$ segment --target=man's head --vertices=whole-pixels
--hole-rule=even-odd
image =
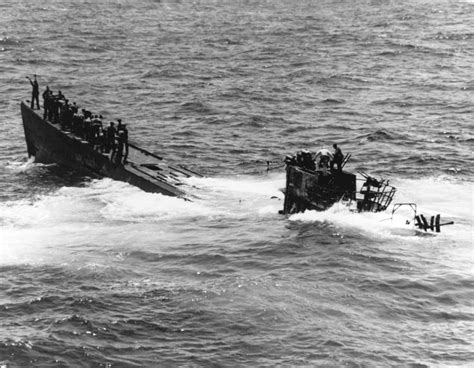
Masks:
[[[333,148],[336,149],[337,148],[337,144],[335,144],[337,143],[333,144]]]

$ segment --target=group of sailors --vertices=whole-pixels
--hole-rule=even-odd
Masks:
[[[83,109],[79,110],[75,102],[71,104],[59,90],[56,95],[47,87],[43,93],[44,119],[56,124],[60,124],[61,129],[70,131],[75,135],[87,141],[99,152],[109,154],[112,161],[118,163],[125,163],[127,159],[129,151],[128,138],[128,131],[125,124],[122,124],[121,119],[117,119],[117,126],[114,122],[110,122],[108,127],[103,126],[102,115],[93,115],[90,111]],[[334,154],[327,149],[321,149],[313,156],[308,152],[301,152],[299,157],[294,158],[298,164],[313,170],[315,169],[324,170],[329,169],[333,171],[336,164],[338,173],[342,171],[344,156],[337,144],[333,144]],[[34,81],[27,77],[33,87],[32,91],[31,108],[34,109],[34,104],[39,110],[39,88],[36,76],[34,74]]]
[[[62,130],[69,131],[78,137],[88,142],[97,152],[108,154],[111,161],[118,163],[126,163],[129,151],[128,136],[128,131],[125,124],[122,123],[121,119],[117,119],[117,124],[111,121],[108,126],[104,126],[102,115],[96,115],[85,109],[79,109],[75,102],[71,104],[60,91],[55,95],[47,86],[42,95],[44,111],[43,119],[47,120],[55,124],[59,124]],[[38,109],[40,109],[38,99],[39,90],[35,75],[34,81],[28,78],[33,87],[33,97],[31,101],[31,108],[34,109],[34,101]]]
[[[337,171],[340,172],[342,171],[342,165],[344,160],[344,156],[341,150],[336,143],[334,145],[333,143],[334,153],[332,153],[327,149],[322,149],[318,151],[315,155],[314,160],[317,165],[318,169],[329,169],[333,172],[335,164],[337,167]]]
[[[300,151],[294,156],[286,156],[285,163],[291,165],[297,165],[309,170],[316,170],[324,172],[342,172],[345,158],[341,150],[337,144],[333,144],[334,152],[333,154],[327,149],[323,148],[315,153],[305,150]]]

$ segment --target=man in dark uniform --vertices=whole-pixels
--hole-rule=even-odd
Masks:
[[[101,136],[100,138],[102,127],[102,123],[98,115],[95,115],[92,120],[92,144],[95,150],[101,151]]]
[[[72,123],[72,127],[73,133],[77,136],[82,138],[83,136],[83,119],[84,119],[83,115],[79,114],[78,111],[76,104],[75,106],[74,104],[72,110],[73,114]]]
[[[91,143],[93,139],[93,133],[92,124],[91,115],[88,111],[84,110],[84,117],[85,117],[83,122],[84,124],[84,136],[85,140]]]
[[[338,165],[337,166],[337,169],[340,173],[342,170],[342,165],[344,158],[343,154],[341,150],[337,145],[338,144],[333,144],[333,148],[335,149],[333,157],[333,159],[331,162],[331,170],[334,170],[334,164]]]
[[[49,110],[51,109],[51,100],[52,92],[49,88],[49,86],[46,86],[46,90],[44,91],[42,95],[43,99],[43,103],[44,113],[43,118],[45,121],[49,114]]]
[[[111,159],[112,161],[114,154],[115,156],[116,149],[116,145],[115,140],[116,130],[114,124],[114,122],[110,122],[110,126],[106,128],[106,153],[112,152],[111,153]]]
[[[74,114],[77,114],[78,112],[78,107],[76,103],[77,102],[73,102],[73,103],[71,107],[71,108]]]
[[[66,99],[64,104],[62,107],[62,115],[61,120],[64,127],[68,130],[72,130],[73,126],[73,122],[74,114],[72,107],[69,103],[70,102]]]
[[[126,163],[129,152],[128,137],[128,131],[126,127],[126,124],[122,124],[121,120],[119,118],[118,120],[119,124],[117,128],[118,142],[118,150],[120,154],[121,152],[121,158],[123,155],[123,163]]]
[[[48,98],[47,117],[47,119],[51,122],[53,122],[54,112],[56,98],[54,94],[51,93]]]
[[[117,149],[115,152],[114,158],[113,161],[114,162],[117,164],[123,163],[122,162],[124,145],[123,131],[122,130],[118,131],[117,129]]]
[[[49,120],[56,124],[60,122],[59,113],[60,112],[61,100],[59,99],[59,95],[57,96],[52,96],[54,97],[52,100],[52,119]]]
[[[128,135],[128,131],[126,127],[126,124],[123,124],[123,133],[124,143],[125,149],[124,158],[123,160],[125,164],[127,161],[128,156],[129,152]]]
[[[35,100],[36,102],[37,109],[40,109],[39,102],[39,87],[36,74],[34,74],[34,81],[32,81],[28,76],[27,79],[29,80],[32,87],[32,94],[31,105],[31,109],[34,109],[34,104]]]

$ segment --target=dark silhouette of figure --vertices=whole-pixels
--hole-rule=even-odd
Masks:
[[[101,136],[102,132],[102,123],[98,115],[95,115],[93,119],[92,120],[92,144],[95,150],[102,152],[103,147],[101,142],[102,142]]]
[[[53,96],[52,103],[52,119],[49,119],[55,124],[60,123],[60,117],[59,117],[61,102],[59,98],[59,96]]]
[[[74,107],[73,110],[73,121],[72,119],[73,132],[77,137],[83,138],[83,123],[84,117],[83,115],[78,113],[77,109],[77,105],[74,113]]]
[[[50,122],[53,122],[54,112],[55,105],[56,101],[56,98],[54,94],[52,92],[48,97],[47,102],[48,100],[47,117]]]
[[[118,124],[117,125],[117,132],[121,130],[122,130],[122,125],[123,127],[122,122],[122,120],[121,119],[117,119]]]
[[[98,130],[96,138],[96,144],[95,148],[98,152],[103,153],[104,153],[106,141],[105,138],[105,134],[103,129],[101,125],[97,128]]]
[[[49,86],[46,86],[46,88],[42,95],[43,100],[43,104],[44,112],[43,118],[45,121],[49,114],[49,110],[51,109],[51,100],[52,92],[49,88]]]
[[[125,163],[127,162],[127,158],[129,153],[128,136],[128,131],[125,124],[122,124],[120,119],[118,119],[119,123],[118,128],[117,126],[118,144],[118,152],[117,161]],[[119,155],[120,157],[120,161],[118,159]]]
[[[84,116],[85,116],[84,121],[84,131],[85,135],[84,135],[86,142],[87,140],[90,144],[93,140],[93,130],[91,118],[89,114],[88,115],[86,110]]]
[[[117,163],[118,164],[122,163],[123,154],[124,146],[124,141],[122,136],[121,138],[122,131],[119,131],[117,137],[117,149],[114,156],[113,162]]]
[[[34,109],[34,103],[36,102],[37,109],[40,109],[39,102],[39,86],[37,80],[37,76],[38,75],[34,74],[34,78],[33,82],[28,76],[27,79],[29,80],[32,87],[32,94],[31,105],[31,109]]]
[[[116,130],[114,124],[114,122],[110,122],[110,126],[106,128],[105,137],[105,152],[107,153],[111,152],[111,159],[112,161],[114,154],[115,156],[116,148],[116,144],[115,140]]]
[[[61,114],[60,116],[62,128],[65,130],[72,130],[73,124],[74,113],[70,104],[68,100],[66,99],[64,103],[61,107]]]
[[[333,159],[331,162],[331,170],[334,170],[334,164],[338,165],[337,166],[337,171],[341,172],[342,170],[342,165],[344,158],[344,156],[341,149],[336,145],[338,144],[333,144],[333,148],[335,149]]]

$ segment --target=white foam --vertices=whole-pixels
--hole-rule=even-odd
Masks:
[[[175,218],[203,217],[227,215],[231,216],[236,213],[235,200],[240,201],[241,207],[245,207],[245,203],[262,198],[266,199],[265,206],[251,209],[256,213],[260,210],[263,214],[268,211],[268,200],[272,194],[279,194],[273,187],[271,183],[247,179],[242,180],[222,179],[190,179],[190,183],[198,183],[201,188],[192,188],[199,197],[191,201],[159,194],[148,193],[128,184],[106,178],[92,181],[83,187],[63,187],[53,193],[29,199],[4,202],[0,204],[1,213],[0,222],[7,227],[16,227],[65,226],[71,223],[80,223],[87,224],[107,221],[142,222],[153,222]]]
[[[35,163],[35,158],[34,156],[27,158],[27,161],[22,160],[18,161],[8,161],[5,166],[6,169],[15,172],[24,172],[37,168],[55,166],[55,164],[51,164]]]
[[[221,192],[227,194],[234,193],[237,195],[256,195],[283,197],[282,193],[279,189],[282,185],[282,176],[276,176],[254,177],[250,176],[235,176],[237,177],[225,178],[221,178],[217,177],[213,178],[203,178],[193,177],[186,179],[186,184],[203,189],[207,189],[213,192]]]
[[[283,185],[283,176],[237,176],[233,177],[198,178],[196,177],[188,178],[186,182],[192,192],[198,197],[200,202],[208,206],[218,209],[226,216],[231,217],[246,217],[255,215],[262,216],[267,216],[276,215],[282,206],[283,194],[279,188]]]
[[[341,203],[337,203],[326,211],[315,211],[313,210],[291,215],[289,218],[290,221],[330,223],[337,226],[345,228],[355,228],[362,232],[369,232],[373,234],[379,234],[387,229],[386,223],[387,217],[387,213],[358,213],[350,211],[350,209]]]
[[[94,180],[83,187],[64,187],[53,193],[34,198],[0,203],[0,262],[28,259],[38,261],[41,257],[48,259],[52,255],[59,259],[68,254],[67,248],[83,244],[110,244],[125,242],[132,243],[136,235],[142,233],[163,239],[176,239],[183,235],[181,230],[189,228],[188,224],[206,224],[217,219],[244,219],[256,217],[278,218],[278,212],[282,207],[283,194],[279,190],[284,184],[284,175],[259,177],[207,178],[188,178],[187,184],[194,197],[192,201],[145,192],[126,183],[106,179]],[[472,194],[473,187],[471,182],[458,182],[442,178],[427,178],[418,180],[401,180],[393,184],[399,188],[394,202],[417,202],[418,212],[428,216],[440,213],[443,221],[455,220],[455,225],[443,227],[439,237],[463,244],[472,244],[473,229]],[[289,221],[329,223],[344,230],[349,229],[374,237],[414,236],[413,227],[405,224],[406,220],[412,220],[413,214],[409,207],[400,208],[391,220],[391,209],[382,213],[352,213],[345,206],[338,204],[324,212],[310,211],[290,216]]]
[[[51,224],[63,224],[73,222],[92,222],[113,220],[128,221],[156,221],[164,218],[177,217],[204,216],[212,214],[212,210],[198,203],[183,200],[179,198],[144,192],[137,188],[125,183],[107,179],[93,180],[93,181],[85,187],[64,187],[51,194],[40,196],[34,199],[9,202],[0,204],[2,210],[1,221],[7,224],[14,224],[18,226],[27,226]]]
[[[440,213],[441,215],[460,218],[470,218],[472,221],[474,204],[474,183],[465,181],[458,181],[448,176],[440,176],[436,177],[429,177],[418,179],[408,179],[397,181],[395,185],[398,189],[396,198],[396,202],[412,201],[417,203],[420,212]]]
[[[417,207],[417,214],[423,214],[428,218],[437,214],[441,214],[441,223],[454,221],[454,225],[442,227],[442,237],[450,238],[465,243],[472,243],[473,231],[473,184],[469,182],[462,182],[454,181],[448,177],[434,177],[436,178],[408,179],[403,179],[393,183],[398,189],[392,205],[388,210],[381,213],[354,213],[341,204],[337,204],[325,211],[320,212],[314,211],[308,211],[290,216],[289,221],[314,222],[328,222],[337,226],[357,229],[361,232],[379,236],[419,235],[421,233],[416,231],[413,223],[414,211],[408,206],[403,206],[392,215],[393,203],[415,203]],[[406,225],[408,220],[410,224]]]

